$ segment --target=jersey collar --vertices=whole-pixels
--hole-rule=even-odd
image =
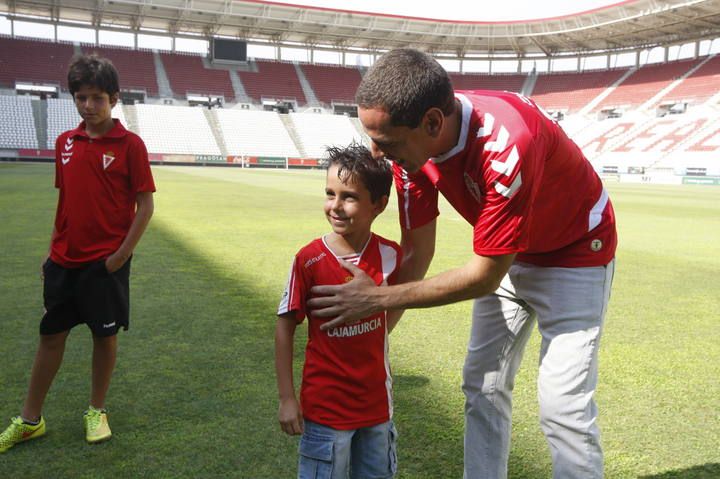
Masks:
[[[106,134],[101,137],[93,138],[96,140],[100,139],[113,138],[120,138],[124,137],[127,133],[127,131],[120,121],[117,119],[113,119],[114,125]],[[86,126],[86,122],[83,120],[75,129],[70,131],[70,137],[78,137],[89,138],[85,130]]]
[[[333,250],[328,243],[326,239],[327,234],[323,235],[321,239],[324,246],[337,260],[342,259],[342,257],[337,255]],[[359,253],[357,253],[358,258],[362,258],[368,246],[376,235],[371,231],[368,239],[362,249]]]
[[[434,163],[438,164],[443,162],[464,150],[466,144],[470,121],[473,108],[472,104],[468,98],[460,93],[456,93],[455,96],[461,103],[462,107],[462,112],[461,129],[457,145],[447,152],[437,157],[429,159]]]

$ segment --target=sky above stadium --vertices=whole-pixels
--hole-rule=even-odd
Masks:
[[[613,5],[627,3],[631,0],[547,0],[543,1],[531,0],[474,1],[464,0],[418,1],[411,2],[407,1],[372,0],[353,1],[341,0],[307,0],[293,1],[273,0],[269,3],[277,3],[352,11],[434,19],[477,22],[502,22],[554,18],[586,12]]]

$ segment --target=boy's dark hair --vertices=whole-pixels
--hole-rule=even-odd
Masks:
[[[420,123],[424,114],[432,107],[437,107],[446,115],[452,114],[454,106],[454,97],[452,84],[447,73],[439,63],[429,55],[414,49],[394,49],[382,55],[364,76],[356,92],[356,102],[360,107],[368,109],[375,108],[384,109],[390,116],[392,126],[404,126],[415,129]]]
[[[345,183],[349,180],[361,182],[369,192],[373,203],[377,202],[382,196],[389,196],[393,178],[390,163],[383,158],[375,159],[367,148],[361,144],[354,142],[346,147],[328,147],[325,165],[328,169],[333,165],[338,165],[337,177]]]
[[[96,87],[105,92],[111,96],[119,92],[119,76],[116,69],[109,59],[102,58],[95,54],[88,55],[75,55],[70,62],[68,73],[68,85],[70,92],[73,96],[82,86],[87,85]]]

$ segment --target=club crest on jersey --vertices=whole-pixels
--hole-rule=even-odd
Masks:
[[[74,140],[72,137],[68,137],[64,146],[64,151],[61,151],[61,160],[63,165],[67,164],[71,158],[73,153],[72,149],[74,144]]]
[[[102,158],[103,162],[103,169],[107,169],[110,164],[115,160],[115,156],[113,152],[109,150],[109,152],[104,153]]]

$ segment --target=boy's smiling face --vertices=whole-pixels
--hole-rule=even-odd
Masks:
[[[74,94],[74,101],[79,114],[85,121],[87,126],[93,128],[97,128],[112,120],[112,109],[117,102],[117,95],[112,95],[112,97],[106,92],[95,86],[84,85]]]
[[[338,177],[338,164],[332,164],[327,171],[326,190],[326,198],[324,206],[325,215],[332,228],[333,232],[341,236],[351,245],[361,247],[367,239],[371,229],[371,225],[376,216],[382,212],[387,201],[386,196],[376,202],[372,202],[370,193],[366,187],[355,178],[344,175],[342,179]]]

